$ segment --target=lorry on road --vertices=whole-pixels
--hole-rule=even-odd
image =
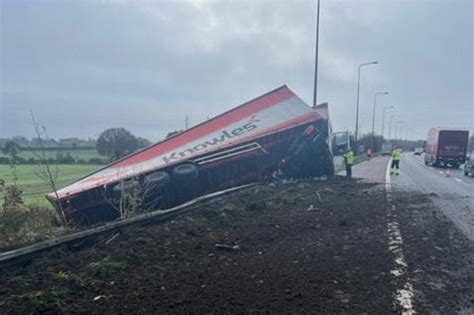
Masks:
[[[90,224],[114,219],[121,216],[119,209],[124,201],[123,195],[139,196],[140,207],[146,207],[153,210],[168,208],[185,202],[196,197],[221,190],[266,179],[278,175],[292,177],[314,177],[334,174],[334,167],[331,146],[331,129],[327,103],[310,107],[285,85],[276,89],[191,128],[114,162],[98,170],[47,196],[51,203],[62,210],[67,220],[76,224]]]
[[[391,143],[387,142],[386,143],[382,143],[382,155],[385,156],[391,155],[393,146]]]
[[[474,151],[471,151],[469,155],[467,157],[466,162],[464,166],[464,175],[474,177]]]
[[[332,146],[332,150],[334,155],[342,156],[349,149],[351,145],[350,139],[350,135],[349,131],[343,131],[341,132],[334,132],[332,135],[333,142]]]
[[[465,129],[443,128],[433,128],[429,131],[425,148],[425,152],[424,161],[426,165],[431,165],[435,167],[445,167],[450,166],[453,168],[459,168],[460,165],[465,163],[467,151],[469,135],[469,131]]]

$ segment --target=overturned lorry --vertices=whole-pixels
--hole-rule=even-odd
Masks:
[[[285,85],[191,128],[114,162],[86,176],[55,192],[47,195],[48,200],[56,207],[61,207],[67,220],[76,224],[90,224],[102,221],[112,220],[120,216],[119,208],[125,194],[140,192],[140,206],[152,209],[162,209],[174,206],[201,195],[248,183],[264,180],[277,174],[290,177],[313,177],[334,174],[334,167],[331,149],[331,131],[327,103],[312,107],[306,104]]]

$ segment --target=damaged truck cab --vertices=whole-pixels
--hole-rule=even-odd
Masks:
[[[160,209],[172,207],[198,196],[240,185],[263,180],[270,177],[278,170],[291,177],[311,177],[334,174],[334,167],[331,149],[331,131],[327,104],[311,107],[306,104],[285,85],[191,128],[112,163],[46,197],[56,206],[60,203],[67,219],[76,224],[91,224],[96,222],[112,220],[119,216],[114,203],[119,202],[124,193],[140,192],[143,197],[140,201],[142,207],[149,209]]]

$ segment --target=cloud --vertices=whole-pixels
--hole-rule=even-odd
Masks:
[[[182,128],[186,114],[194,124],[286,83],[309,103],[312,99],[314,59],[315,1],[198,1],[184,2],[140,1],[21,1],[3,0],[1,4],[1,76],[0,135],[30,134],[28,109],[34,109],[42,119],[52,136],[94,136],[109,126],[124,126],[136,134],[157,140],[170,130]],[[472,114],[472,3],[468,1],[442,2],[388,1],[322,1],[319,63],[319,101],[329,101],[334,129],[353,129],[358,63],[377,59],[381,64],[364,69],[361,82],[361,122],[365,132],[370,124],[373,92],[389,89],[390,95],[382,100],[381,104],[397,105],[397,118],[423,131],[431,126],[445,122],[455,126],[473,126],[469,115],[453,114],[448,120],[445,116],[446,104],[455,104],[457,111]]]

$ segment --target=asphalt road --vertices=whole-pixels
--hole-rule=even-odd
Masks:
[[[416,156],[411,153],[406,153],[402,155],[401,166],[401,172],[400,176],[392,176],[392,186],[395,191],[414,191],[423,193],[429,195],[436,206],[472,241],[474,241],[474,178],[465,176],[462,169],[435,168],[424,164],[423,156]]]

